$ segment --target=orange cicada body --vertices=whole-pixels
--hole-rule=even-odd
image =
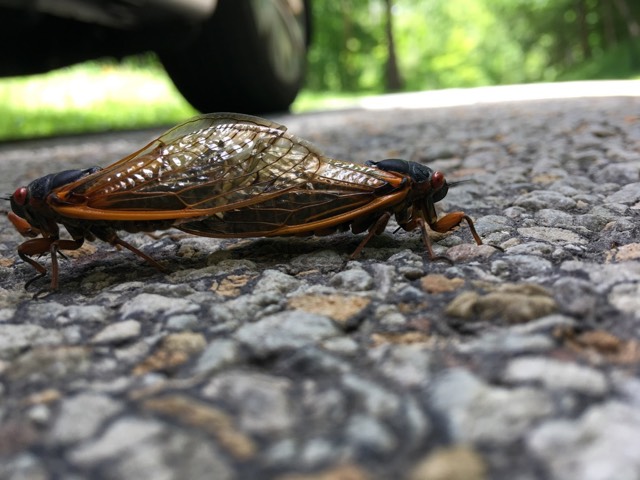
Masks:
[[[314,234],[319,235],[350,228],[354,233],[368,232],[352,256],[357,256],[372,236],[382,232],[392,215],[405,231],[420,228],[429,256],[435,259],[425,224],[439,232],[446,232],[466,220],[478,245],[482,243],[470,218],[460,211],[437,218],[435,203],[443,199],[449,188],[443,174],[418,163],[394,159],[356,164],[327,157],[309,143],[288,133],[286,127],[263,119],[239,114],[219,113],[196,117],[170,130],[140,150],[105,168],[95,167],[83,170],[70,170],[45,176],[17,189],[9,198],[12,210],[8,217],[24,236],[34,237],[18,247],[19,257],[34,267],[39,274],[26,285],[46,274],[46,268],[30,257],[46,253],[51,255],[51,290],[58,288],[57,251],[79,249],[85,240],[99,239],[128,249],[162,270],[157,262],[116,235],[118,231],[136,232],[175,228],[196,235],[215,237],[263,237]],[[59,224],[65,227],[72,239],[61,239]]]

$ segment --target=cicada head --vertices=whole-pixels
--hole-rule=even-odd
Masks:
[[[410,177],[416,184],[421,197],[423,196],[434,203],[440,201],[447,195],[449,186],[446,181],[443,173],[432,169],[420,163],[399,159],[386,159],[378,162],[366,162],[367,165],[374,166],[383,170],[396,172]]]
[[[83,170],[68,170],[57,173],[44,176],[33,181],[26,186],[23,186],[16,189],[9,199],[13,213],[19,217],[25,220],[33,227],[39,229],[43,229],[48,224],[52,214],[50,209],[47,204],[47,197],[57,189],[75,181],[99,170],[99,166]]]

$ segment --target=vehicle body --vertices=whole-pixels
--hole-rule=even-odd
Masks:
[[[150,51],[156,52],[171,78],[188,101],[199,111],[239,111],[250,113],[285,110],[294,99],[302,84],[310,35],[310,0],[0,0],[0,40],[4,46],[0,51],[0,76],[13,76],[39,73],[100,57],[120,58]]]

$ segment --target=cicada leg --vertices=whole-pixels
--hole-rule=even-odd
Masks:
[[[69,240],[62,240],[52,237],[29,240],[21,244],[18,248],[18,254],[21,259],[32,266],[38,273],[35,277],[26,282],[25,290],[35,281],[45,276],[47,272],[46,268],[32,258],[31,257],[35,255],[40,255],[48,252],[51,256],[51,283],[49,293],[56,291],[58,287],[59,270],[58,266],[57,255],[59,249],[70,250],[75,250],[80,248],[84,242],[84,238]],[[34,297],[39,297],[46,290],[39,290]]]
[[[350,258],[354,259],[358,257],[367,243],[371,240],[372,237],[376,235],[380,235],[385,229],[391,217],[391,213],[386,212],[381,215],[369,229],[367,234],[358,246],[355,251],[351,254]]]
[[[431,229],[439,233],[445,233],[451,230],[460,224],[463,220],[467,222],[472,235],[478,246],[483,244],[483,243],[475,228],[475,226],[471,218],[463,212],[453,212],[446,215],[434,222],[429,224]]]
[[[35,237],[41,234],[40,230],[34,227],[26,220],[12,212],[8,212],[8,218],[11,222],[16,230],[24,237]]]
[[[113,237],[108,240],[111,244],[117,247],[119,246],[123,247],[127,249],[136,255],[142,258],[151,265],[159,271],[165,273],[169,271],[158,262],[154,259],[140,250],[121,239],[114,234]]]

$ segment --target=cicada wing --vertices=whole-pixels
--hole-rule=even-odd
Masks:
[[[386,194],[400,185],[401,179],[398,175],[367,166],[329,159],[307,142],[287,133],[284,126],[253,117],[230,114],[215,114],[198,117],[169,131],[138,152],[90,176],[55,191],[56,201],[52,207],[62,216],[92,220],[132,221],[173,220],[177,227],[202,235],[221,236],[249,236],[287,234],[291,228],[304,230],[306,225],[341,222],[347,217],[351,218],[372,203],[378,202],[382,191]]]

